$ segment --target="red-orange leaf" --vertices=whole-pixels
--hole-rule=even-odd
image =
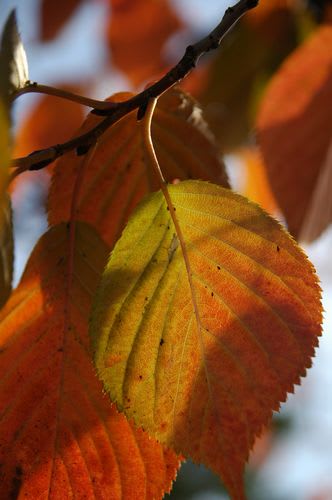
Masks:
[[[244,162],[244,187],[241,191],[246,197],[254,201],[264,208],[268,213],[275,214],[279,211],[267,177],[266,168],[262,160],[260,152],[255,148],[247,148],[240,151],[240,159]]]
[[[49,222],[53,224],[69,220],[71,203],[76,181],[80,183],[76,206],[76,217],[91,223],[108,244],[112,247],[120,234],[130,214],[141,198],[147,193],[158,189],[159,183],[149,164],[143,143],[141,124],[137,122],[135,111],[107,130],[100,140],[95,153],[84,170],[80,171],[84,163],[84,157],[78,157],[74,152],[63,157],[56,163],[49,199]],[[220,155],[211,137],[198,105],[186,94],[178,90],[173,90],[163,96],[158,102],[152,127],[154,142],[166,180],[194,178],[210,180],[228,187],[227,179]],[[94,114],[89,116],[82,130],[88,130],[97,119]],[[129,96],[128,95],[114,96],[115,101]]]
[[[318,236],[332,220],[331,186],[332,168],[331,150],[332,126],[332,26],[321,26],[313,36],[290,56],[273,79],[267,91],[257,120],[258,136],[273,191],[280,207],[285,214],[290,231],[298,238],[302,232],[306,239],[311,240]],[[316,215],[313,221],[310,216],[313,211]]]
[[[180,28],[180,22],[168,0],[110,0],[112,11],[107,28],[107,37],[110,47],[112,60],[132,81],[136,85],[147,79],[151,78],[165,68],[165,62],[162,55],[162,49],[169,36]]]
[[[48,41],[56,37],[58,33],[76,9],[82,2],[82,0],[42,0],[41,5],[41,31],[40,36],[43,41]]]
[[[254,440],[268,420],[310,365],[320,331],[321,314],[320,293],[315,272],[301,250],[281,226],[256,205],[229,190],[202,181],[187,181],[168,187],[182,235],[173,223],[165,200],[160,192],[152,194],[139,205],[114,248],[104,273],[92,313],[91,332],[94,341],[96,367],[106,389],[122,411],[134,419],[160,441],[199,462],[203,462],[221,475],[233,499],[243,499],[243,468]]]
[[[0,498],[57,499],[142,499],[161,498],[169,488],[178,466],[178,460],[172,452],[166,451],[143,432],[134,430],[123,415],[119,414],[103,394],[90,360],[87,326],[91,298],[105,262],[107,249],[92,229],[84,224],[77,224],[75,251],[71,258],[69,254],[68,228],[64,225],[52,228],[37,244],[20,284],[1,313],[0,320],[0,457],[1,468]]]
[[[23,120],[18,129],[15,139],[14,156],[18,157],[26,155],[30,153],[34,150],[45,148],[54,144],[61,143],[67,140],[76,132],[84,117],[83,107],[76,103],[50,95],[44,95],[37,104]],[[78,92],[78,88],[64,84],[58,87],[71,92]]]

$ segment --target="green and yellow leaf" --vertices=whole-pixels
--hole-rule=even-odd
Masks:
[[[50,229],[39,241],[29,261],[21,282],[0,314],[0,459],[1,467],[0,498],[44,498],[53,499],[68,498],[106,500],[162,498],[164,492],[169,490],[180,461],[173,452],[165,450],[142,431],[135,430],[102,393],[102,387],[95,375],[90,356],[87,325],[91,299],[104,266],[107,249],[95,232],[87,224],[77,223],[74,246],[72,242],[73,234],[65,224]]]
[[[78,157],[75,152],[66,155],[56,163],[49,199],[49,220],[52,225],[70,220],[71,202],[74,192],[77,199],[75,210],[76,217],[92,224],[111,248],[121,233],[130,214],[144,195],[159,188],[159,181],[152,170],[144,147],[142,125],[136,118],[136,112],[133,112],[114,125],[102,136],[90,161],[85,165],[85,157]],[[178,90],[172,90],[159,99],[154,116],[152,127],[152,136],[165,178],[171,182],[175,179],[195,178],[208,180],[228,186],[227,178],[222,160],[196,102],[186,94]],[[83,126],[82,131],[89,130],[99,119],[91,113]],[[113,101],[129,98],[129,94],[114,95]]]
[[[91,328],[97,370],[106,390],[119,409],[163,443],[201,463],[205,464],[221,475],[233,499],[243,499],[243,469],[254,440],[271,416],[309,367],[321,330],[321,314],[320,291],[314,270],[304,254],[284,229],[256,205],[226,189],[200,181],[186,181],[168,187],[182,235],[177,234],[162,194],[158,192],[143,200],[132,217],[112,253],[102,279],[92,313]]]

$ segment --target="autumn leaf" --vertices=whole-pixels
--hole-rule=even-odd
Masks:
[[[294,388],[309,367],[320,332],[321,315],[320,292],[314,270],[301,250],[281,226],[256,205],[224,188],[199,181],[186,181],[168,187],[182,235],[177,234],[162,194],[157,192],[144,199],[134,213],[112,253],[102,278],[92,312],[91,329],[97,370],[106,390],[119,409],[163,443],[197,462],[204,463],[220,474],[233,499],[243,499],[243,468],[255,438],[270,419],[271,414]],[[182,254],[180,237],[185,247]]]
[[[290,232],[297,237],[303,236],[309,241],[314,239],[332,222],[332,207],[330,191],[332,171],[331,149],[332,127],[331,115],[332,111],[332,26],[321,27],[301,46],[289,57],[272,80],[266,92],[257,120],[258,138],[265,161],[271,185],[278,203],[286,218]],[[316,214],[312,221],[312,213]]]
[[[55,2],[52,0],[41,0],[41,23],[40,36],[42,41],[50,41],[57,36],[60,31],[71,16],[82,2],[82,0],[58,0]]]
[[[223,152],[233,151],[244,144],[248,139],[249,132],[252,130],[256,109],[269,78],[283,60],[296,45],[295,26],[295,13],[290,9],[281,8],[279,0],[266,0],[241,19],[224,41],[222,48],[211,61],[208,73],[208,79],[205,74],[196,96],[203,106],[206,118]],[[193,75],[194,82],[196,77],[196,71]]]
[[[179,462],[173,452],[165,450],[142,431],[136,431],[103,394],[91,362],[87,332],[87,324],[91,299],[104,266],[107,249],[89,225],[78,223],[76,227],[74,251],[71,255],[72,235],[67,225],[53,227],[39,241],[29,261],[21,282],[0,314],[0,409],[0,461],[1,465],[0,498],[15,498],[138,499],[162,498],[164,492],[169,490]]]
[[[123,71],[136,86],[158,74],[167,66],[163,57],[162,51],[165,43],[170,36],[181,27],[181,23],[172,8],[168,0],[109,0],[112,12],[107,25],[107,39],[109,44],[112,62],[122,71]]]
[[[252,148],[247,147],[242,149],[239,153],[239,158],[243,163],[244,171],[241,177],[243,181],[244,186],[240,193],[258,204],[271,214],[276,214],[279,210],[271,189],[267,176],[266,168],[262,160],[261,155],[257,148],[251,147]]]
[[[143,144],[142,127],[137,121],[135,111],[114,125],[101,137],[94,154],[83,172],[84,158],[78,156],[73,152],[60,159],[56,164],[49,199],[49,220],[52,225],[70,219],[71,200],[76,189],[75,185],[80,181],[80,189],[76,205],[76,218],[92,223],[111,248],[119,236],[131,212],[144,195],[159,188],[159,182],[152,170]],[[172,90],[159,99],[152,127],[152,133],[158,155],[160,159],[165,177],[170,181],[176,179],[197,178],[214,181],[228,187],[227,179],[221,158],[196,102],[179,90]],[[97,118],[94,114],[89,116],[81,131],[89,130],[96,122]],[[129,98],[128,94],[114,95],[114,100]]]
[[[14,156],[18,157],[26,155],[32,151],[48,147],[52,145],[61,143],[69,139],[77,130],[81,124],[84,118],[84,114],[83,107],[76,103],[49,95],[44,95],[23,120],[18,129],[15,139]],[[65,84],[59,85],[63,90],[77,93],[78,88]]]
[[[270,44],[270,48],[272,48],[274,43],[280,43],[281,39],[285,44],[285,38],[295,31],[294,13],[299,6],[297,0],[260,0],[259,5],[254,9],[248,12],[244,19],[244,23],[250,25],[261,38],[263,42]]]

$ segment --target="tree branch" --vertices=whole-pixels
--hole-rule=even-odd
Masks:
[[[67,152],[76,149],[78,155],[84,155],[96,141],[108,128],[133,110],[138,109],[138,120],[143,117],[150,99],[159,97],[190,73],[202,55],[218,47],[227,33],[245,13],[258,5],[259,0],[240,0],[234,6],[227,9],[220,23],[204,38],[193,45],[187,47],[182,58],[169,72],[158,81],[140,93],[126,101],[115,103],[106,103],[105,109],[95,109],[91,111],[97,115],[106,116],[101,122],[89,131],[62,144],[55,145],[40,151],[36,151],[25,157],[13,160],[13,166],[17,168],[12,177],[27,170],[37,170],[43,168]]]

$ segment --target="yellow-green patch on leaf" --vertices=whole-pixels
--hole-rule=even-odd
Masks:
[[[243,499],[243,469],[254,440],[271,416],[309,367],[321,330],[321,314],[320,291],[314,269],[301,250],[283,228],[256,205],[226,189],[204,182],[186,181],[168,187],[182,235],[177,235],[164,199],[160,192],[151,195],[138,206],[112,253],[102,279],[92,313],[91,329],[97,370],[106,390],[121,410],[160,441],[198,462],[204,463],[220,474],[233,499]],[[187,272],[179,239],[183,238],[188,266]]]

